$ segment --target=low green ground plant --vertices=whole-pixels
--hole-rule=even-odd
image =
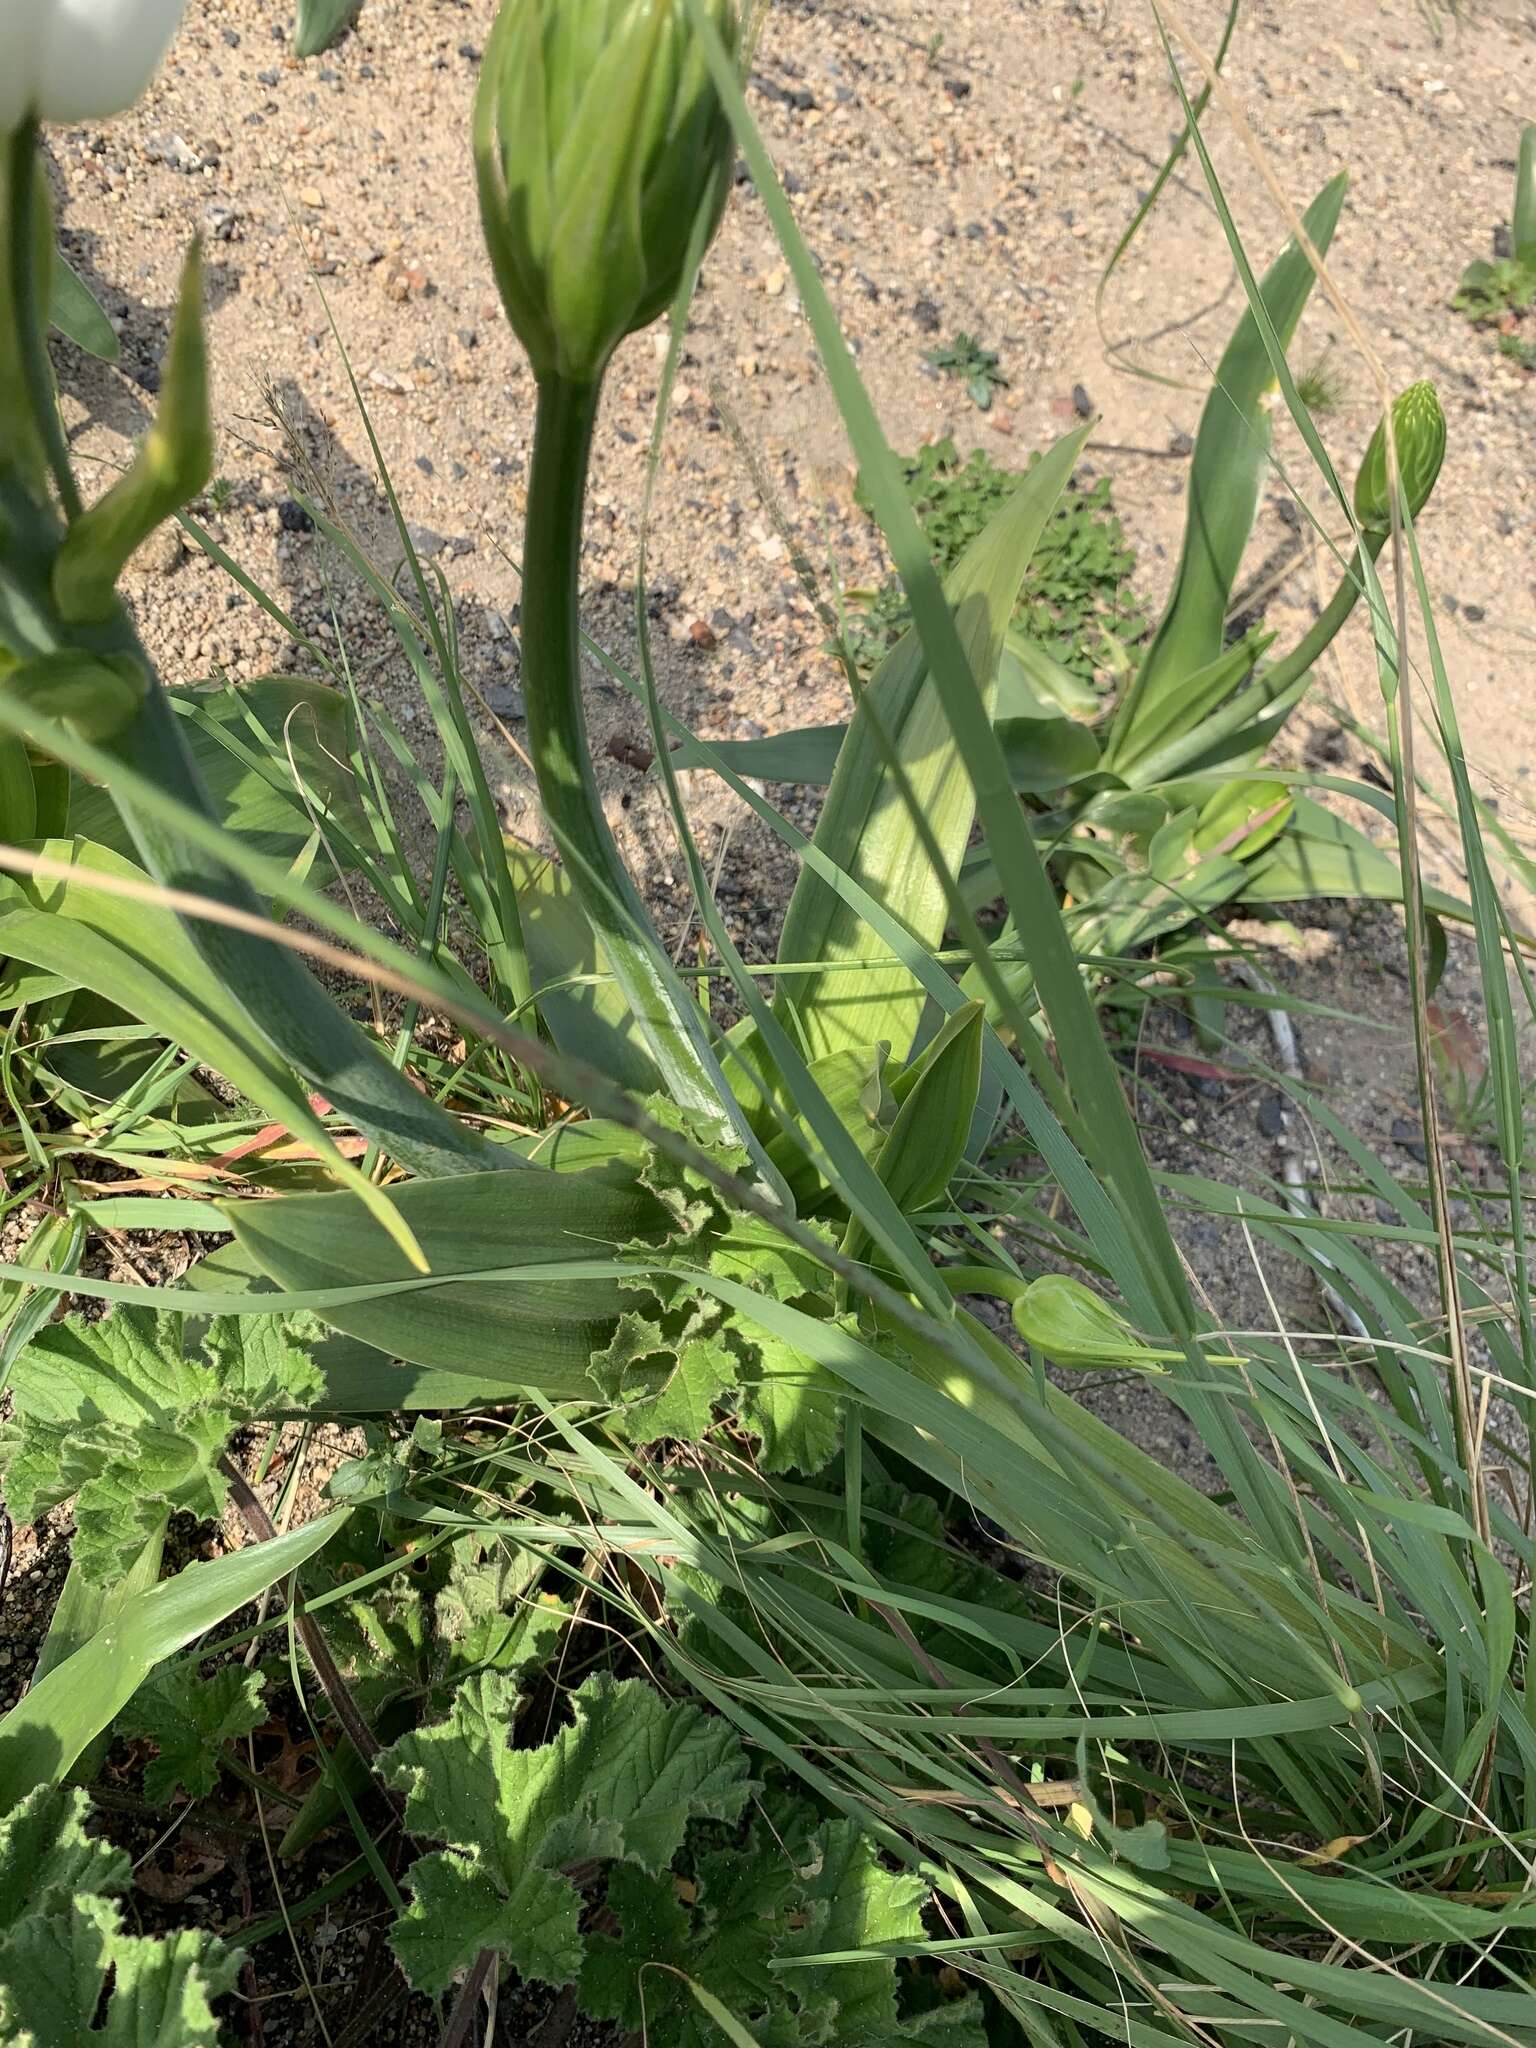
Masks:
[[[1522,131],[1517,158],[1514,197],[1507,253],[1488,260],[1478,259],[1465,268],[1451,304],[1473,324],[1511,323],[1536,304],[1536,124],[1529,124]],[[1499,353],[1521,367],[1532,368],[1533,343],[1517,331],[1504,331],[1499,336]]]
[[[1068,483],[1031,559],[1009,629],[1089,686],[1123,672],[1130,659],[1127,649],[1142,635],[1148,621],[1131,588],[1136,559],[1112,506],[1110,478],[1102,476],[1090,483]],[[969,545],[1020,486],[1027,471],[1009,470],[977,448],[963,460],[953,439],[945,436],[900,461],[904,484],[940,577],[948,575]],[[891,576],[875,589],[847,591],[839,647],[863,677],[869,676],[911,624],[910,604],[898,577]],[[867,494],[860,488],[859,503],[868,512]]]
[[[984,347],[970,333],[958,332],[950,342],[939,344],[924,353],[922,361],[938,374],[963,381],[969,401],[982,413],[989,412],[998,392],[1008,388],[1009,380],[1002,372],[1000,354]]]

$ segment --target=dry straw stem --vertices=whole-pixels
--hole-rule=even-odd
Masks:
[[[1396,610],[1395,645],[1378,656],[1393,663],[1395,688],[1388,698],[1389,717],[1398,723],[1401,751],[1398,797],[1402,830],[1410,850],[1417,839],[1417,812],[1411,665],[1407,662],[1409,577],[1400,516],[1400,474],[1393,420],[1392,392],[1383,363],[1306,230],[1237,100],[1207,52],[1191,32],[1176,0],[1154,0],[1154,17],[1168,22],[1207,81],[1211,97],[1220,104],[1370,374],[1380,403],[1387,463]],[[1433,1220],[1437,1239],[1437,1278],[1447,1336],[1459,1447],[1468,1476],[1477,1534],[1485,1544],[1491,1541],[1491,1519],[1474,1408],[1467,1344],[1449,1225],[1449,1201],[1430,1060],[1428,1029],[1421,1000],[1415,1003],[1415,1044]],[[1422,878],[1416,852],[1404,859],[1406,941],[1410,958],[1411,986],[1420,997],[1424,986]]]

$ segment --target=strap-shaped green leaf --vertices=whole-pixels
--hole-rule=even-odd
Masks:
[[[176,1576],[122,1602],[109,1627],[53,1668],[0,1722],[0,1813],[7,1812],[37,1785],[58,1782],[100,1731],[108,1726],[155,1666],[251,1601],[323,1548],[347,1518],[343,1509],[277,1539],[247,1547],[214,1561],[191,1564]]]
[[[101,360],[116,362],[120,354],[119,338],[102,306],[62,254],[56,250],[51,285],[49,313],[51,325],[77,347]]]
[[[1536,122],[1524,126],[1520,141],[1512,216],[1511,237],[1516,261],[1536,269]]]
[[[901,1103],[876,1163],[876,1171],[905,1216],[916,1216],[941,1198],[961,1161],[974,1120],[980,1088],[984,1006],[979,1000],[954,1011],[894,1090]],[[868,1240],[857,1218],[850,1226],[844,1250],[857,1256]]]
[[[975,818],[974,791],[915,630],[891,650],[861,700],[839,755],[814,842],[931,949],[940,942],[948,914],[943,887],[911,825],[904,797],[887,768],[875,722],[897,753],[950,871],[958,870]],[[922,990],[900,965],[871,969],[859,963],[890,950],[858,913],[814,874],[804,869],[797,883],[781,936],[780,959],[823,962],[820,972],[786,981],[775,1005],[812,1056],[887,1041],[901,1058],[911,1045],[923,1003]],[[1073,468],[1086,427],[1056,443],[964,554],[944,585],[976,687],[990,710],[1005,636],[1029,560]]]
[[[409,1242],[397,1223],[391,1195],[368,1182],[341,1154],[291,1072],[243,1007],[232,999],[191,938],[184,920],[156,903],[126,900],[89,886],[92,871],[148,886],[142,870],[105,848],[77,839],[43,842],[39,851],[80,871],[80,881],[0,877],[0,948],[9,956],[52,971],[113,1001],[211,1066],[316,1151],[337,1178],[355,1187],[382,1233],[394,1232],[403,1246]]]
[[[360,0],[299,0],[294,39],[294,53],[301,59],[320,54],[338,42],[359,11]]]
[[[132,553],[149,534],[199,492],[212,472],[214,442],[203,331],[201,250],[195,241],[187,256],[156,419],[127,472],[70,525],[53,570],[54,595],[63,618],[73,621],[101,621],[113,612],[117,579]]]
[[[1106,763],[1120,773],[1153,743],[1182,727],[1182,703],[1190,678],[1220,657],[1229,600],[1255,516],[1270,449],[1269,399],[1276,383],[1263,336],[1251,307],[1243,314],[1222,357],[1203,412],[1191,468],[1184,543],[1170,601],[1140,669],[1116,715]],[[1261,286],[1261,298],[1283,346],[1289,342],[1311,291],[1315,274],[1308,253],[1292,240],[1266,275]],[[1342,172],[1325,186],[1304,215],[1303,226],[1315,250],[1326,254],[1339,218],[1348,180]]]
[[[607,1342],[626,1300],[616,1280],[593,1278],[582,1270],[640,1235],[660,1235],[664,1219],[655,1198],[624,1172],[556,1173],[535,1168],[521,1174],[478,1174],[411,1183],[394,1191],[394,1200],[427,1261],[432,1281],[322,1310],[326,1323],[411,1364],[497,1380],[505,1389],[534,1385],[553,1399],[598,1398],[587,1368],[592,1352]],[[359,1197],[343,1194],[287,1197],[226,1207],[240,1247],[282,1288],[297,1290],[421,1280],[417,1270],[374,1224]],[[576,1269],[571,1279],[548,1270],[562,1264]],[[520,1277],[523,1266],[541,1269],[536,1277]]]

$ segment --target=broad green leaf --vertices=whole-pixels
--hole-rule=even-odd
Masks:
[[[1403,884],[1399,860],[1379,848],[1360,830],[1307,797],[1297,797],[1291,828],[1246,871],[1241,892],[1243,902],[1267,904],[1330,898],[1401,901]],[[1424,907],[1440,916],[1464,923],[1470,917],[1466,904],[1437,888],[1424,887]]]
[[[77,1559],[73,1557],[31,1676],[34,1684],[109,1623],[123,1603],[158,1582],[164,1547],[163,1532],[156,1531],[120,1576],[98,1585],[86,1577]]]
[[[324,1321],[395,1359],[501,1384],[505,1400],[520,1386],[534,1386],[553,1399],[597,1398],[588,1360],[611,1337],[613,1320],[631,1303],[613,1279],[518,1278],[517,1267],[591,1263],[641,1236],[660,1238],[668,1221],[656,1198],[621,1168],[574,1174],[535,1169],[517,1174],[479,1174],[407,1183],[392,1195],[426,1257],[430,1276],[426,1283],[353,1195],[298,1195],[225,1205],[238,1245],[282,1289],[303,1290],[400,1281],[415,1285],[321,1310]]]
[[[1022,793],[1038,794],[1077,780],[1098,764],[1098,744],[1086,726],[1044,709],[1026,716],[997,714],[997,733],[1006,755],[1014,787]],[[712,750],[719,762],[737,774],[763,780],[821,786],[830,784],[849,726],[843,724],[789,730],[760,739],[713,743]]]
[[[737,1382],[737,1362],[728,1348],[716,1340],[699,1338],[684,1344],[666,1381],[655,1394],[626,1407],[619,1421],[625,1434],[641,1444],[666,1437],[682,1442],[700,1442],[715,1421],[715,1410]]]
[[[206,1365],[184,1355],[182,1316],[129,1306],[96,1321],[73,1317],[40,1330],[14,1362],[11,1387],[15,1413],[0,1435],[0,1455],[12,1510],[24,1522],[74,1497],[76,1529],[73,1557],[85,1580],[104,1586],[132,1571],[135,1559],[163,1533],[171,1512],[180,1508],[205,1518],[221,1515],[227,1494],[218,1463],[235,1428],[259,1415],[304,1408],[321,1387],[303,1336],[319,1327],[271,1318],[217,1318],[204,1341]]]
[[[582,1971],[581,1897],[563,1871],[592,1860],[629,1862],[652,1874],[666,1870],[692,1818],[735,1819],[751,1790],[746,1759],[730,1726],[687,1705],[670,1705],[644,1682],[594,1678],[572,1696],[573,1722],[537,1749],[509,1747],[517,1696],[506,1679],[488,1674],[461,1685],[447,1720],[405,1736],[386,1753],[381,1768],[406,1795],[406,1823],[413,1833],[447,1844],[446,1851],[419,1859],[408,1874],[412,1901],[390,1936],[405,1973],[419,1990],[439,1991],[486,1946],[525,1976],[560,1986]]]
[[[1105,766],[1136,788],[1162,780],[1162,757],[1178,740],[1187,739],[1228,700],[1276,637],[1255,629],[1221,651],[1202,667],[1185,675],[1177,691],[1170,690],[1157,701],[1150,701],[1137,723],[1134,744],[1111,744]]]
[[[1096,719],[1104,707],[1097,690],[1059,662],[1035,640],[1015,625],[1009,629],[1000,659],[995,714],[999,723],[1016,719],[1046,720],[1064,716],[1074,721]]]
[[[824,786],[831,781],[848,728],[845,722],[786,730],[755,739],[711,742],[713,754],[734,773],[764,781]]]
[[[508,839],[505,853],[514,880],[537,1006],[558,1049],[588,1063],[620,1085],[643,1095],[660,1087],[656,1066],[634,1024],[633,1013],[612,975],[565,870],[544,853]]]
[[[960,1164],[976,1108],[980,1080],[983,1007],[979,1002],[962,1006],[947,1017],[937,1034],[894,1088],[901,1106],[876,1162],[878,1173],[906,1213],[916,1215],[939,1199]]]
[[[1242,862],[1251,860],[1282,833],[1294,812],[1294,801],[1287,785],[1257,779],[1223,784],[1201,807],[1191,841],[1199,854],[1221,854]]]
[[[692,1905],[684,1906],[669,1872],[657,1877],[626,1865],[613,1870],[606,1901],[618,1928],[589,1936],[580,1983],[581,2006],[595,2018],[611,2019],[632,2029],[644,2024],[649,2048],[718,2048],[718,2036],[700,2018],[683,1978],[693,1981],[747,2023],[750,2039],[763,2038],[761,2023],[770,2015],[793,2028],[795,1977],[777,1977],[770,1964],[790,1933],[803,1886],[785,1845],[764,1828],[755,1826],[742,1848],[712,1851],[697,1858]]]
[[[810,1476],[824,1469],[837,1453],[843,1436],[840,1391],[837,1381],[805,1353],[766,1330],[751,1330],[751,1360],[739,1367],[739,1420],[744,1430],[760,1439],[756,1462],[762,1472],[775,1474],[794,1471]]]
[[[311,680],[271,676],[229,689],[175,689],[166,692],[221,823],[259,853],[288,862],[303,852],[318,823],[339,822],[348,837],[359,841],[366,829],[349,763],[347,700],[338,690]],[[107,789],[73,777],[70,817],[73,833],[132,859],[132,839]],[[300,794],[300,787],[315,807],[313,819]]]
[[[73,344],[101,360],[116,363],[121,353],[119,338],[102,306],[61,252],[56,249],[52,273],[49,312],[50,323]]]
[[[1165,738],[1184,724],[1183,699],[1192,679],[1221,656],[1225,617],[1269,462],[1271,425],[1268,407],[1276,382],[1257,319],[1247,307],[1221,359],[1202,417],[1191,469],[1184,543],[1170,601],[1142,665],[1116,713],[1107,759],[1120,773],[1149,747],[1154,732]],[[1290,341],[1312,288],[1315,275],[1308,255],[1292,241],[1264,277],[1260,296],[1283,346]],[[1326,185],[1302,218],[1306,232],[1317,251],[1327,254],[1342,206],[1348,179],[1342,173]]]
[[[938,947],[948,918],[944,889],[912,827],[906,802],[886,767],[874,720],[896,752],[949,871],[958,872],[975,817],[975,795],[915,629],[892,650],[865,691],[838,758],[814,842],[930,949]],[[856,911],[808,868],[801,870],[781,934],[780,960],[821,962],[819,973],[781,981],[774,1006],[810,1056],[886,1041],[899,1059],[909,1050],[924,1003],[921,988],[900,965],[838,972],[838,962],[863,962],[890,950]],[[1086,428],[1057,442],[963,555],[944,585],[975,687],[989,710],[995,699],[997,669],[1017,594],[1032,554],[1081,448]]]
[[[85,2041],[106,2048],[217,2048],[222,2036],[211,2001],[233,1989],[242,1957],[211,1936],[188,1928],[158,1941],[125,1932],[122,1911],[111,1894],[127,1891],[131,1876],[127,1857],[90,1839],[83,1824],[90,1810],[83,1792],[48,1786],[38,1790],[0,1823],[0,2037],[14,2048],[66,2048]]]
[[[1523,127],[1520,140],[1511,228],[1511,241],[1516,261],[1536,270],[1536,122]]]
[[[299,0],[294,39],[294,53],[301,59],[322,53],[338,41],[359,12],[360,0]]]
[[[206,1797],[217,1783],[219,1758],[224,1744],[252,1731],[267,1717],[262,1674],[237,1664],[223,1666],[204,1678],[195,1656],[176,1660],[159,1668],[117,1716],[117,1728],[127,1734],[148,1738],[159,1752],[144,1770],[144,1796],[152,1805],[166,1805],[180,1786],[191,1799]]]
[[[922,1910],[930,1888],[912,1874],[886,1871],[868,1834],[853,1820],[841,1819],[829,1822],[820,1834],[821,1863],[805,1889],[802,1923],[783,1946],[781,1955],[804,1958],[890,1943],[919,1941],[923,1935]],[[886,1960],[808,1966],[785,1974],[802,2009],[804,2029],[818,2028],[823,2039],[852,2040],[873,2029],[897,2034],[895,1970]]]
[[[888,1047],[839,1050],[810,1063],[808,1073],[865,1158],[873,1163],[883,1146],[896,1106],[886,1079]],[[827,1192],[816,1167],[790,1133],[782,1133],[768,1147],[770,1157],[784,1175],[802,1213]]]
[[[1086,726],[1068,717],[1024,718],[998,718],[995,729],[1005,759],[1012,787],[1021,794],[1046,795],[1090,776],[1100,764],[1099,742]]]
[[[109,1725],[154,1668],[319,1552],[346,1520],[345,1510],[329,1514],[272,1541],[252,1544],[214,1561],[193,1563],[173,1577],[123,1602],[110,1625],[52,1669],[0,1721],[0,1813],[7,1813],[36,1786],[58,1782],[98,1733]]]

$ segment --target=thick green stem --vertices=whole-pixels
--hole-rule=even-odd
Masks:
[[[8,255],[18,356],[27,397],[65,514],[72,521],[80,515],[81,503],[59,414],[47,349],[46,308],[38,288],[37,237],[39,198],[37,186],[37,123],[29,118],[10,137]]]
[[[725,1088],[708,1041],[701,1013],[667,959],[604,816],[590,751],[582,698],[578,589],[585,490],[600,387],[549,377],[540,384],[523,557],[522,674],[530,746],[546,820],[573,887],[670,1094],[679,1104],[702,1111],[724,1129],[728,1120]]]

